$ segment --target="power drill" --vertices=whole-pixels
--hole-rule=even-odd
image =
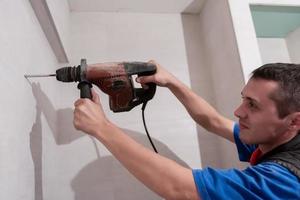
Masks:
[[[86,59],[81,59],[81,62],[79,66],[70,67],[70,66],[58,69],[55,74],[43,75],[25,75],[26,78],[33,77],[42,77],[55,76],[58,81],[67,82],[79,82],[77,87],[80,89],[80,97],[92,99],[91,89],[93,84],[97,85],[103,92],[109,95],[109,101],[110,109],[114,112],[119,112],[130,111],[134,107],[140,104],[145,103],[153,98],[156,90],[156,83],[148,83],[148,89],[140,88],[135,88],[132,79],[132,75],[143,76],[152,75],[156,73],[156,67],[154,64],[143,62],[120,62],[102,63],[87,65]]]

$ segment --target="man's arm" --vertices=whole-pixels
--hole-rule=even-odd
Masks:
[[[75,102],[74,119],[74,124],[75,128],[83,131],[95,137],[106,146],[109,151],[138,179],[146,185],[146,186],[166,199],[170,199],[174,200],[179,199],[199,199],[193,177],[191,169],[186,168],[179,165],[173,161],[157,154],[144,147],[136,142],[124,133],[123,131],[106,119],[100,103],[98,95],[93,90],[93,101],[86,99],[80,99]]]
[[[169,88],[173,94],[177,97],[182,104],[183,104],[190,115],[196,122],[207,130],[218,135],[223,137],[233,142],[234,142],[233,131],[233,126],[234,122],[218,113],[211,105],[202,98],[195,93],[188,87],[171,74],[164,69],[158,64],[153,61],[149,61],[152,63],[157,65],[157,73],[151,76],[147,76],[138,78],[138,82],[144,84],[149,82],[153,82],[161,86]]]

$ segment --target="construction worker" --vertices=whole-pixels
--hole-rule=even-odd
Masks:
[[[85,99],[80,99],[75,102],[74,119],[74,125],[76,129],[81,130],[95,137],[139,180],[156,193],[166,199],[210,199],[214,200],[221,199],[300,199],[300,84],[300,65],[278,63],[265,65],[253,71],[252,76],[241,92],[242,102],[234,113],[238,119],[238,123],[226,118],[219,113],[209,104],[157,63],[150,61],[157,65],[157,73],[151,76],[140,77],[136,80],[142,84],[153,82],[160,86],[169,88],[184,106],[192,118],[200,125],[209,131],[227,139],[236,144],[240,161],[251,162],[250,166],[243,170],[233,169],[216,169],[208,167],[203,169],[192,169],[186,168],[165,157],[155,153],[133,140],[116,125],[109,120],[103,111],[98,95],[93,90],[93,100]]]

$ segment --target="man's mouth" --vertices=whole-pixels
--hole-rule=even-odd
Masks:
[[[245,124],[241,122],[239,122],[239,124],[240,130],[245,129],[249,129],[249,127]]]

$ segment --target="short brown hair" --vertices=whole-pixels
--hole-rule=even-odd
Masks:
[[[271,64],[266,64],[254,70],[252,74],[251,78],[256,79],[261,79],[274,81],[278,83],[279,89],[273,93],[270,97],[275,102],[278,112],[280,118],[282,118],[293,112],[297,112],[300,111],[300,64],[280,63],[269,63]]]

